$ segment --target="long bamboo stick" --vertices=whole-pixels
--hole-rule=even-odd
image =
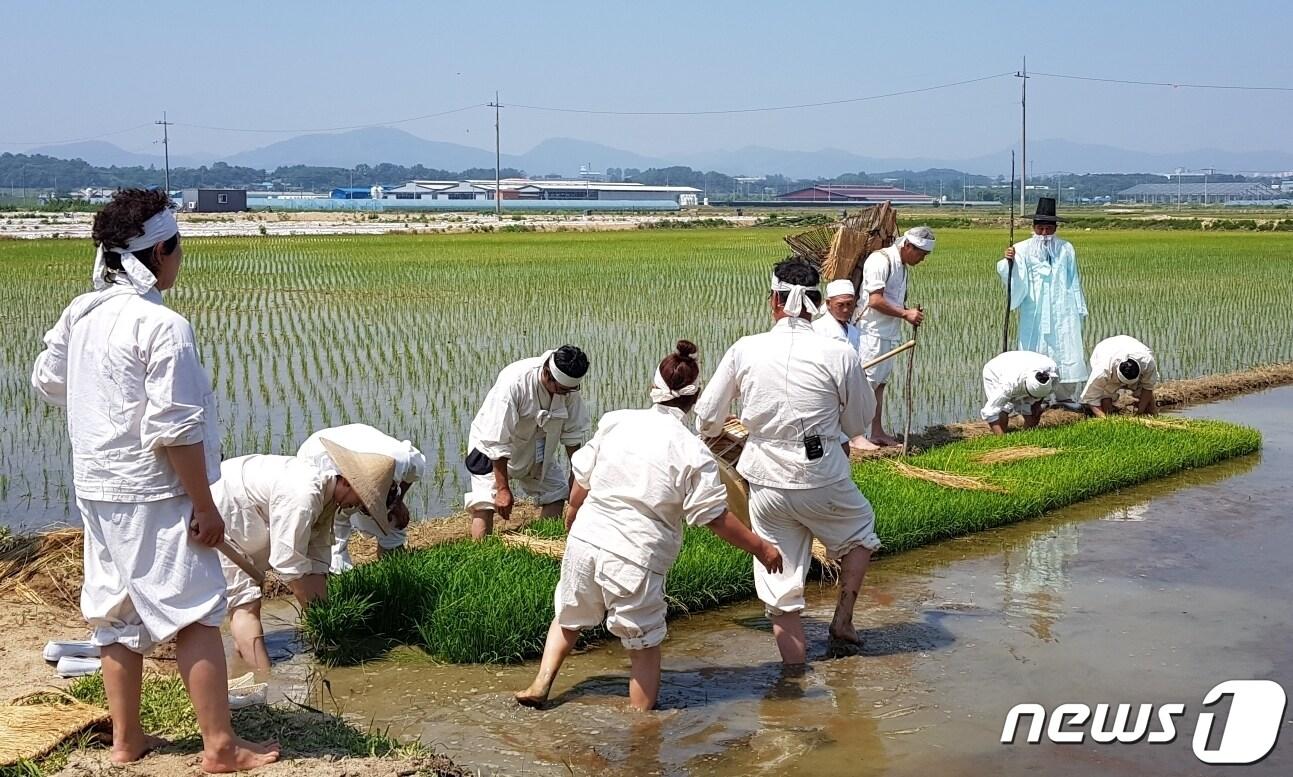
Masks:
[[[916,341],[913,339],[862,364],[863,369],[867,369],[896,356],[915,347]]]

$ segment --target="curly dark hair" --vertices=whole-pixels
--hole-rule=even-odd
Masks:
[[[165,191],[154,189],[125,189],[116,193],[108,204],[94,216],[92,228],[92,237],[96,246],[103,245],[106,251],[105,262],[111,270],[118,271],[122,270],[120,253],[110,249],[121,248],[143,233],[144,223],[163,210],[172,207],[171,199]],[[134,252],[135,256],[155,274],[158,270],[152,259],[152,247]],[[178,234],[164,242],[164,253],[172,254],[178,242]]]
[[[576,346],[566,344],[557,349],[552,358],[557,368],[570,377],[577,379],[583,378],[589,369],[590,363],[586,354]]]
[[[804,259],[797,257],[790,257],[778,263],[773,270],[775,276],[781,281],[787,284],[805,286],[810,289],[805,295],[816,305],[820,305],[822,301],[821,292],[816,288],[820,282],[820,274],[816,267]],[[777,292],[777,298],[781,305],[785,303],[789,292]]]

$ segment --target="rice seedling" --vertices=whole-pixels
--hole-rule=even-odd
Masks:
[[[996,489],[948,488],[937,480],[909,476],[883,459],[856,463],[853,477],[876,511],[878,532],[887,552],[897,552],[942,539],[1038,516],[1047,511],[1123,487],[1259,450],[1261,439],[1257,431],[1221,422],[1197,421],[1169,430],[1141,424],[1134,419],[1115,418],[955,442],[912,458],[911,469],[1003,485]],[[558,520],[531,523],[522,539],[493,538],[483,543],[457,542],[388,557],[330,579],[329,598],[306,609],[302,628],[319,657],[339,664],[372,659],[394,644],[418,645],[440,659],[457,662],[497,662],[518,660],[538,654],[553,613],[552,597],[559,574],[559,560],[553,556],[564,528]],[[700,611],[753,596],[752,560],[702,527],[688,527],[680,554],[665,583],[671,616]],[[1061,451],[1059,455],[990,457],[1022,448]]]

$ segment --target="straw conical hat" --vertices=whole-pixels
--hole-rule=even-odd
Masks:
[[[320,438],[322,444],[339,471],[359,496],[367,512],[385,533],[390,530],[386,500],[394,479],[395,462],[392,457],[380,454],[355,452],[325,438]]]

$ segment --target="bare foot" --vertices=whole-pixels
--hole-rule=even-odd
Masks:
[[[879,434],[874,434],[870,437],[871,441],[880,446],[890,447],[899,445],[900,441],[893,437],[883,432]]]
[[[253,743],[236,737],[229,746],[215,750],[204,750],[202,758],[202,771],[209,773],[227,773],[252,770],[275,762],[279,759],[280,749],[278,742],[274,741],[261,744]]]
[[[151,751],[166,744],[166,740],[160,737],[144,734],[139,739],[131,738],[126,741],[119,743],[114,742],[110,755],[110,760],[115,764],[120,765],[138,761]]]
[[[862,642],[857,634],[856,629],[850,626],[846,629],[830,626],[827,653],[828,657],[835,658],[860,655],[863,647]]]
[[[880,449],[880,447],[866,438],[865,436],[860,435],[849,440],[850,447],[855,450],[864,451],[875,451]]]
[[[542,709],[547,702],[548,694],[547,690],[536,690],[533,686],[523,691],[514,693],[514,698],[520,705],[535,709]]]

